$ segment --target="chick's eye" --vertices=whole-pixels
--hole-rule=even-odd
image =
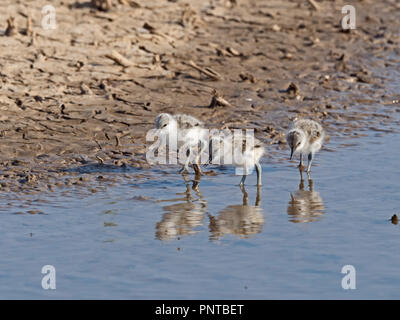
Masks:
[[[167,124],[165,124],[161,127],[163,128],[167,126]]]

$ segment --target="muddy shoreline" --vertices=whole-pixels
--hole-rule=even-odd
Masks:
[[[266,161],[281,161],[285,149],[284,132],[294,117],[308,117],[321,121],[331,138],[361,136],[364,128],[390,133],[398,123],[392,115],[400,112],[399,72],[400,58],[400,6],[395,0],[373,1],[318,1],[319,10],[302,0],[290,1],[119,1],[115,0],[110,10],[102,11],[92,7],[89,1],[52,1],[56,11],[57,29],[45,31],[41,26],[43,1],[19,1],[0,4],[0,192],[40,192],[73,185],[87,185],[89,181],[101,181],[99,172],[120,168],[132,177],[140,179],[150,167],[145,160],[146,149],[145,134],[153,125],[153,119],[159,112],[186,113],[199,117],[211,128],[255,128],[257,137],[267,145]],[[357,12],[357,28],[348,32],[341,30],[341,8],[346,4],[355,5]],[[213,90],[217,91],[230,105],[210,107]],[[14,17],[14,33],[6,32],[9,17]]]

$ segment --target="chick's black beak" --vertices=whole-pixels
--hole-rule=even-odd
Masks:
[[[294,151],[292,147],[291,149],[290,160],[292,160],[293,155],[293,151]]]

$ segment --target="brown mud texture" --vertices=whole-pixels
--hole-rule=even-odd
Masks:
[[[305,0],[137,0],[53,1],[55,28],[50,27],[48,1],[34,0],[8,1],[2,0],[0,4],[0,186],[1,191],[37,191],[84,182],[77,169],[75,181],[67,177],[77,168],[125,167],[145,170],[151,167],[146,161],[146,132],[153,127],[154,117],[161,112],[192,114],[206,122],[209,128],[254,128],[256,136],[267,145],[266,161],[280,161],[286,148],[284,134],[292,119],[300,116],[321,121],[331,137],[362,135],[362,130],[390,131],[393,115],[400,111],[399,99],[394,76],[399,69],[400,43],[400,2],[395,0],[365,1]],[[342,29],[342,8],[352,4],[356,10],[356,29],[347,30]]]

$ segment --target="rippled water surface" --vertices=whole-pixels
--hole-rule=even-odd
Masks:
[[[240,179],[232,169],[218,170],[217,176],[204,176],[197,188],[171,168],[169,172],[155,171],[152,179],[124,179],[122,183],[95,193],[68,190],[47,195],[21,196],[2,195],[0,217],[0,298],[169,298],[173,299],[208,298],[258,299],[281,298],[399,298],[400,278],[400,258],[399,253],[400,225],[391,224],[390,217],[400,210],[399,178],[400,135],[369,132],[367,137],[344,141],[331,141],[328,149],[339,148],[336,152],[323,151],[317,155],[311,181],[301,181],[294,163],[263,164],[263,185],[258,193],[255,175],[248,178],[246,189],[242,191],[237,185]],[[43,265],[53,265],[56,269],[56,290],[43,290],[41,286]],[[356,268],[356,290],[343,290],[341,268],[349,264]],[[38,210],[37,214],[27,214],[31,210]],[[347,143],[347,147],[340,147],[339,143]]]

